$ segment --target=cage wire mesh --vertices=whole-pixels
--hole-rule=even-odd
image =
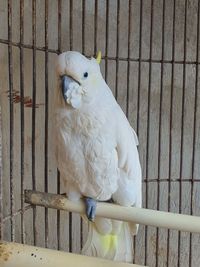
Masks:
[[[68,50],[77,50],[88,56],[95,56],[98,50],[102,51],[103,58],[101,66],[104,77],[139,137],[139,150],[143,173],[143,206],[148,208],[196,215],[200,215],[200,131],[200,101],[199,86],[200,82],[199,67],[199,24],[200,2],[196,0],[99,0],[44,0],[15,0],[2,0],[0,4],[0,36],[1,78],[2,154],[3,172],[0,183],[1,238],[7,240],[79,253],[87,235],[87,227],[81,220],[79,215],[32,206],[24,203],[24,189],[34,189],[47,192],[62,193],[63,189],[56,168],[53,149],[53,94],[55,85],[54,63],[58,53]],[[134,241],[134,262],[150,266],[200,266],[200,236],[176,231],[140,226],[139,232]]]

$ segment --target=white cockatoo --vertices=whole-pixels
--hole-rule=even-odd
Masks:
[[[58,84],[56,90],[56,111],[55,116],[56,122],[55,126],[56,134],[56,151],[57,165],[61,175],[67,196],[72,201],[76,201],[82,198],[85,200],[86,208],[86,215],[89,220],[89,229],[88,238],[84,247],[82,253],[86,255],[100,257],[118,261],[132,262],[133,256],[132,235],[136,234],[138,225],[129,223],[112,220],[107,218],[95,217],[96,201],[110,201],[123,206],[132,206],[141,207],[141,168],[137,149],[138,141],[136,134],[130,125],[125,115],[116,101],[111,91],[101,75],[99,63],[101,55],[98,54],[97,59],[93,58],[89,59],[78,52],[72,51],[59,54],[56,67]]]

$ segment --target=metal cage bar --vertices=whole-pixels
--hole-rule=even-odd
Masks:
[[[61,11],[62,7],[62,0],[58,0],[58,53],[61,53],[61,44],[62,40],[61,31],[62,13]],[[57,245],[57,249],[60,250],[60,241],[61,237],[60,226],[60,212],[58,209],[57,214]],[[58,170],[57,171],[57,193],[60,194],[60,174]]]
[[[194,112],[193,131],[193,143],[192,162],[192,171],[191,190],[191,213],[189,214],[193,215],[193,211],[194,205],[193,206],[194,188],[194,167],[196,147],[195,145],[196,143],[196,137],[197,139],[196,132],[197,114],[197,101],[199,93],[198,90],[199,86],[198,79],[199,72],[199,68],[198,64],[196,64],[195,83],[195,95]],[[199,57],[200,41],[199,33],[200,27],[200,1],[198,1],[197,20],[197,33],[196,52],[196,59],[198,62]],[[192,265],[192,234],[190,234],[190,238],[189,259],[189,267],[193,266]]]
[[[159,117],[159,128],[158,133],[158,162],[160,162],[161,154],[161,142],[162,126],[161,128],[162,117],[163,97],[163,80],[164,64],[163,62],[161,63],[160,90],[160,98]],[[166,4],[165,0],[163,0],[162,7],[162,32],[161,55],[161,59],[162,61],[164,60],[165,50],[164,44],[165,42],[165,12]],[[160,164],[158,164],[158,172],[157,191],[157,210],[160,210],[160,182],[161,174],[160,176],[161,168]],[[156,267],[158,267],[159,261],[158,253],[159,245],[159,228],[157,228],[156,231]]]
[[[49,114],[48,116],[49,110],[49,97],[48,78],[48,53],[49,52],[45,51],[45,142],[44,147],[45,145],[44,152],[45,163],[44,176],[44,188],[45,192],[48,192],[48,124]],[[48,11],[48,0],[45,0],[45,46],[47,49],[48,45],[48,16],[49,18]],[[48,223],[48,209],[45,208],[45,247],[48,247],[49,232]]]
[[[184,50],[183,57],[184,55],[183,72],[183,84],[182,103],[182,110],[181,129],[181,139],[180,156],[181,154],[180,163],[180,174],[179,193],[179,213],[183,212],[182,211],[182,195],[183,197],[182,188],[182,183],[183,165],[183,151],[184,133],[184,126],[185,122],[184,118],[185,112],[184,114],[185,103],[185,99],[186,81],[186,66],[185,62],[187,57],[187,44],[186,40],[187,28],[187,4],[188,4],[187,0],[185,0],[184,21]],[[180,267],[180,246],[181,238],[181,234],[179,231],[178,236],[178,267]]]
[[[171,165],[172,161],[171,157],[172,153],[172,120],[173,110],[174,92],[174,62],[172,63],[171,74],[171,86],[170,109],[170,119],[169,124],[170,124],[169,143],[169,173],[168,192],[168,210],[170,213],[171,195]],[[174,0],[173,11],[173,26],[172,45],[172,62],[175,58],[175,28],[176,10],[176,0]],[[169,266],[169,256],[170,238],[170,230],[168,230],[167,241],[167,266]]]
[[[73,50],[73,0],[70,0],[70,25],[69,23],[70,30],[69,28],[70,32],[70,50]],[[69,252],[72,252],[72,213],[69,213]]]
[[[186,65],[190,64],[197,65],[195,64],[200,64],[200,63],[199,59],[198,61],[186,60],[185,62],[182,60],[168,60],[166,59],[164,60],[152,58],[151,61],[153,63],[162,63],[177,64],[181,64],[185,63]],[[3,44],[9,44],[15,47],[21,47],[33,50],[33,45],[21,43],[19,42],[10,41],[10,43],[8,40],[0,38],[0,43]],[[61,52],[57,49],[52,49],[50,48],[46,49],[45,46],[41,47],[42,46],[36,46],[35,49],[37,51],[46,51],[49,53],[59,54]],[[127,61],[128,59],[127,57],[123,57],[119,56],[120,57],[107,56],[107,58],[104,54],[102,57],[102,59],[106,59],[116,61],[116,60],[123,61]],[[129,60],[135,62],[140,62],[138,61],[149,63],[150,61],[150,59],[148,58],[144,58],[130,57]],[[70,41],[71,42],[73,38],[73,34],[71,34]],[[91,57],[91,55],[85,54],[86,57]],[[65,50],[61,50],[62,53]],[[94,56],[96,55],[95,53]]]
[[[36,102],[36,1],[34,0],[32,2],[32,39],[33,51],[32,55],[33,65],[33,71],[32,90],[32,99],[33,103],[32,108],[32,183],[33,189],[36,189],[36,185],[35,166],[35,142],[36,114],[36,108],[35,110]],[[37,243],[37,237],[36,218],[37,214],[36,207],[33,207],[33,231],[34,245],[38,244]]]
[[[1,106],[0,108],[0,239],[3,239],[3,181],[2,177],[3,179],[2,170],[2,131],[1,127],[2,123],[1,112]]]
[[[25,180],[24,173],[24,134],[25,136],[24,129],[24,54],[23,49],[24,48],[20,47],[20,95],[22,99],[21,103],[20,104],[20,110],[21,130],[21,211],[22,209],[21,216],[21,239],[22,243],[25,243],[25,234],[24,215],[24,178]],[[24,41],[24,0],[20,0],[20,42],[23,43]]]
[[[14,136],[13,138],[14,124],[14,119],[13,104],[12,100],[13,96],[13,69],[12,50],[12,44],[11,46],[10,42],[12,39],[12,4],[10,0],[8,2],[8,42],[9,40],[8,49],[9,71],[9,85],[10,105],[10,153],[10,206],[11,216],[10,220],[11,224],[11,241],[15,241],[15,226],[13,216],[12,216],[14,212],[14,196],[13,189],[14,185],[13,170],[13,152],[14,154],[13,147],[13,142]]]

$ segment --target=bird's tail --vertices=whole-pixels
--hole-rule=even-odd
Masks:
[[[89,231],[87,240],[81,253],[85,255],[98,257],[111,260],[125,262],[133,262],[133,236],[132,227],[128,223],[102,218],[97,218],[96,216],[95,223],[89,222]],[[111,231],[108,231],[107,231],[110,226]],[[105,234],[105,232],[110,232],[108,233]]]

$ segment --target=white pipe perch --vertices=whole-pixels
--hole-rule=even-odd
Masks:
[[[85,256],[64,252],[48,249],[31,246],[21,244],[17,243],[7,242],[2,241],[0,244],[0,267],[36,267],[40,266],[49,267],[64,267],[68,266],[75,267],[131,267],[141,267],[143,266],[133,264],[129,264],[111,261],[106,260],[98,258]]]
[[[147,209],[131,207],[123,207],[118,205],[98,202],[96,211],[96,215],[102,217],[114,219],[124,221],[147,225],[152,226],[178,230],[188,232],[200,233],[200,217],[173,213],[159,211]],[[85,206],[83,200],[76,203],[70,201],[65,197],[61,195],[52,194],[48,193],[43,193],[29,190],[25,190],[25,201],[30,204],[42,206],[49,208],[59,209],[82,214],[85,213]]]

